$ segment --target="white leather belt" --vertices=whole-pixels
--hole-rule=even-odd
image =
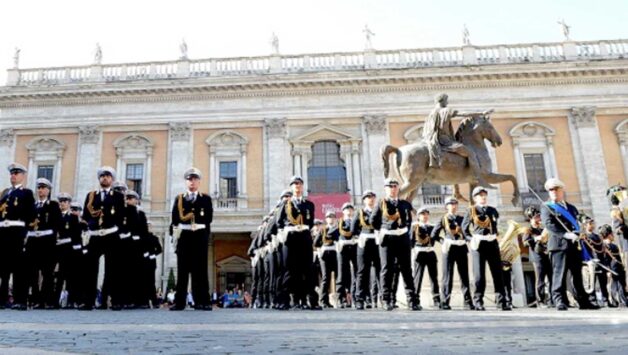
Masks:
[[[143,254],[144,257],[149,257],[150,253],[149,255],[149,252],[146,252],[144,253]]]
[[[122,233],[119,235],[120,239],[126,239],[130,237],[131,237],[131,233]]]
[[[76,250],[80,250],[82,247],[82,245],[78,244],[77,245],[73,245],[73,249]]]
[[[336,247],[333,245],[325,245],[320,248],[323,252],[326,251],[336,251]]]
[[[442,253],[446,254],[447,253],[449,252],[450,248],[452,245],[459,246],[465,246],[466,244],[466,240],[462,239],[463,240],[455,240],[447,238],[444,238],[442,244]]]
[[[106,229],[92,230],[89,231],[89,235],[92,236],[105,236],[111,234],[112,234],[118,231],[118,227],[116,226],[111,228]]]
[[[149,256],[149,259],[153,260],[156,259],[156,255],[152,254]]]
[[[336,242],[337,245],[343,245],[341,246],[348,245],[354,245],[358,242],[357,241],[356,239],[344,240],[341,239]]]
[[[63,239],[58,239],[56,245],[64,245],[70,243],[71,243],[71,238],[61,238]]]
[[[51,235],[54,233],[53,230],[45,230],[41,231],[30,231],[27,233],[27,237],[39,237]]]
[[[376,237],[375,233],[366,233],[362,232],[361,234],[360,232],[359,238],[370,239],[376,239]]]
[[[473,250],[477,250],[479,248],[480,242],[485,241],[490,242],[495,241],[497,237],[495,234],[485,235],[473,234],[472,237],[473,235],[471,242],[471,247]]]
[[[0,227],[4,228],[9,227],[25,227],[26,225],[24,221],[17,221],[9,220],[5,220],[0,222]]]
[[[181,230],[189,230],[193,231],[205,229],[205,224],[178,224],[178,228]]]
[[[136,235],[133,235],[132,238],[132,240],[136,241],[140,240],[140,236]]]
[[[296,226],[287,226],[283,228],[283,230],[285,233],[294,232],[299,232],[307,230],[309,230],[309,226],[305,225],[298,225]]]
[[[380,233],[383,236],[387,235],[391,235],[398,236],[406,234],[408,232],[408,228],[406,227],[401,228],[392,230],[390,230],[381,228]]]
[[[422,246],[416,245],[415,248],[416,251],[420,253],[421,252],[434,252],[434,247],[432,246]]]

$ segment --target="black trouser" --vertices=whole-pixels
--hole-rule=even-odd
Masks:
[[[336,285],[336,292],[338,299],[341,303],[347,303],[347,290],[351,293],[352,300],[355,300],[356,273],[358,268],[357,261],[357,245],[345,245],[339,254],[337,252],[338,274]]]
[[[374,239],[367,239],[365,242],[364,248],[357,247],[357,283],[356,300],[364,302],[368,299],[376,303],[377,301],[377,293],[379,282],[379,277],[381,270],[381,264],[379,256],[379,248]],[[374,268],[374,277],[371,277],[371,272]],[[370,292],[366,292],[370,289]]]
[[[283,262],[283,273],[280,290],[280,302],[284,305],[289,305],[291,294],[296,302],[294,303],[304,302],[306,298],[311,291],[309,286],[311,283],[311,265],[313,257],[312,252],[312,242],[309,230],[288,232],[286,241],[283,246],[282,252]]]
[[[603,269],[600,267],[596,267],[595,276],[595,278],[594,282],[597,281],[602,295],[602,302],[608,302],[609,300],[608,281],[607,271]]]
[[[27,265],[24,250],[24,242],[27,232],[24,227],[2,227],[0,231],[0,305],[4,306],[8,303],[9,297],[9,279],[13,274],[13,302],[17,304],[26,304],[27,299],[28,281]]]
[[[494,288],[496,299],[496,304],[500,305],[505,303],[503,278],[502,275],[502,265],[498,242],[496,241],[481,241],[477,250],[472,250],[473,268],[475,288],[474,295],[474,301],[476,305],[483,305],[483,301],[486,285],[485,270],[487,262],[493,279]]]
[[[567,271],[571,272],[574,291],[574,296],[581,307],[589,303],[588,296],[583,286],[582,271],[582,261],[580,253],[576,245],[570,242],[568,248],[565,250],[550,251],[550,258],[552,265],[553,276],[552,279],[552,297],[555,305],[568,304],[566,297]]]
[[[408,305],[411,305],[414,301],[415,294],[413,284],[411,261],[411,243],[406,233],[402,235],[384,235],[381,241],[379,250],[381,266],[381,279],[380,283],[382,287],[382,293],[384,302],[389,303],[393,301],[393,295],[395,291],[393,287],[393,282],[395,267],[395,260],[399,266],[399,271],[405,284],[405,288]]]
[[[507,269],[509,270],[503,270],[502,268],[502,279],[504,286],[504,302],[508,304],[512,304],[512,268]]]
[[[380,292],[381,288],[380,282],[381,266],[381,262],[379,259],[379,247],[377,247],[377,262],[378,264],[377,269],[375,266],[371,267],[370,276],[370,289],[371,293],[366,297],[367,302],[371,301],[376,308],[377,304],[381,296]]]
[[[72,243],[56,246],[56,251],[58,267],[58,271],[56,277],[54,296],[55,300],[60,300],[60,296],[65,284],[65,289],[68,295],[67,302],[68,307],[74,303],[81,303],[81,294],[79,286],[82,280],[80,280],[78,271],[84,266],[79,263],[81,256],[82,258],[81,250],[74,250]]]
[[[546,303],[552,301],[546,297],[546,278],[548,282],[550,293],[552,289],[552,267],[549,256],[545,254],[536,254],[532,261],[535,273],[536,281],[536,297],[537,303]]]
[[[149,257],[144,257],[140,264],[141,268],[139,284],[141,285],[140,290],[140,294],[139,299],[137,303],[139,305],[149,305],[149,301],[153,307],[160,307],[157,298],[157,293],[155,284],[155,280],[156,260]]]
[[[456,265],[460,279],[461,289],[465,303],[470,304],[471,302],[471,297],[469,289],[468,256],[468,249],[466,245],[459,246],[457,245],[451,245],[448,252],[442,254],[443,258],[442,300],[443,305],[449,305],[453,286],[454,272],[454,263]]]
[[[611,275],[612,279],[611,284],[611,297],[618,303],[624,306],[628,306],[628,300],[626,296],[626,275],[625,270],[622,265],[621,267],[616,267],[612,269],[618,274],[616,275]]]
[[[86,277],[85,284],[86,286],[84,303],[89,306],[93,306],[96,298],[99,266],[100,257],[104,255],[105,266],[102,290],[102,297],[101,302],[107,305],[107,296],[111,297],[112,305],[122,305],[123,298],[122,296],[121,283],[123,270],[120,267],[123,255],[120,248],[120,240],[117,232],[103,236],[90,236],[88,251],[86,258]]]
[[[274,290],[275,268],[275,252],[268,252],[265,256],[263,260],[265,272],[263,281],[264,287],[264,297],[265,305],[270,305],[272,300],[274,299]]]
[[[277,247],[276,251],[273,252],[275,260],[275,264],[273,280],[274,297],[273,300],[274,304],[278,305],[282,303],[281,296],[281,290],[284,274],[285,269],[284,264],[283,252],[284,244],[280,242]]]
[[[422,251],[417,253],[414,262],[414,266],[413,277],[417,303],[420,303],[420,297],[422,281],[426,268],[428,272],[432,287],[431,289],[433,301],[436,303],[440,302],[438,277],[437,272],[437,257],[434,251],[426,252]]]
[[[322,257],[319,258],[320,262],[321,271],[322,277],[320,302],[325,305],[330,305],[329,292],[332,279],[333,278],[332,273],[337,274],[337,268],[338,264],[337,259],[337,252],[334,250],[327,250],[322,253]]]
[[[55,301],[54,284],[54,272],[56,257],[55,252],[56,238],[53,234],[49,236],[33,237],[27,237],[27,242],[25,246],[29,288],[33,289],[31,294],[30,303],[36,305],[58,306],[59,302],[58,297]]]
[[[134,241],[131,236],[120,239],[118,252],[121,257],[118,265],[120,273],[119,276],[118,284],[120,288],[120,304],[125,305],[130,305],[134,304],[145,303],[140,296],[141,285],[140,278],[140,273],[141,267],[140,260],[139,241]]]
[[[175,298],[175,305],[178,307],[185,307],[188,289],[188,279],[191,275],[191,280],[192,296],[196,307],[210,305],[208,270],[208,254],[209,230],[192,231],[182,230],[177,247],[177,282]]]
[[[266,301],[265,296],[264,283],[265,275],[267,272],[264,267],[264,259],[258,256],[255,265],[252,269],[253,275],[253,279],[251,292],[252,300],[254,304],[263,305]]]

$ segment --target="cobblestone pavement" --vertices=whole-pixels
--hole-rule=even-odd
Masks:
[[[408,353],[447,354],[452,353],[493,353],[502,352],[540,354],[608,352],[623,353],[628,346],[628,310],[570,311],[519,309],[512,312],[444,311],[425,310],[420,312],[369,310],[280,311],[236,309],[230,310],[169,312],[165,310],[107,311],[0,311],[0,354],[55,354],[64,353],[115,354],[122,353],[145,354],[165,353],[172,354],[215,353],[385,353],[389,354]]]

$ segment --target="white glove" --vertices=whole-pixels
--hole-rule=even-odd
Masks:
[[[575,233],[569,232],[570,233],[565,233],[563,237],[566,239],[571,240],[569,241],[574,241],[578,239],[578,237]]]

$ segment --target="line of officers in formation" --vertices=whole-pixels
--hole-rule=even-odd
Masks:
[[[290,182],[291,189],[283,192],[277,205],[263,220],[248,250],[252,263],[253,283],[252,287],[253,307],[285,310],[293,308],[310,309],[333,308],[329,290],[335,275],[336,308],[377,308],[379,304],[388,311],[396,308],[396,295],[400,275],[403,280],[409,310],[421,310],[420,293],[425,270],[430,277],[433,306],[449,311],[455,268],[458,272],[465,309],[484,311],[485,273],[487,264],[492,276],[497,308],[505,311],[512,310],[512,258],[501,258],[498,228],[499,211],[487,203],[488,190],[478,186],[472,190],[473,203],[464,216],[458,214],[458,200],[449,197],[445,202],[446,214],[435,224],[430,224],[430,211],[424,207],[416,211],[417,221],[413,221],[413,207],[409,202],[399,198],[399,183],[393,179],[385,180],[385,197],[378,200],[374,191],[365,191],[362,196],[362,207],[357,209],[348,202],[342,206],[342,217],[338,220],[334,211],[326,212],[325,221],[314,219],[315,205],[303,197],[303,179],[295,175]],[[564,183],[553,178],[544,183],[550,198],[538,208],[529,206],[524,213],[530,225],[515,232],[528,247],[536,278],[536,306],[567,310],[571,305],[566,295],[569,289],[580,309],[596,309],[600,307],[594,291],[584,289],[582,273],[583,261],[595,268],[595,277],[601,291],[603,305],[610,307],[626,306],[626,274],[619,247],[614,242],[614,234],[619,234],[624,250],[628,250],[628,229],[621,213],[617,196],[628,193],[622,186],[613,186],[608,192],[613,204],[613,226],[604,225],[596,230],[594,221],[564,200]],[[435,242],[441,243],[443,272],[440,289]],[[469,286],[468,256],[471,252],[474,280],[473,295]],[[608,272],[612,274],[611,297],[608,291]]]
[[[139,208],[140,198],[136,191],[127,190],[126,184],[115,181],[116,173],[111,167],[101,167],[97,173],[100,188],[88,193],[83,204],[75,203],[69,193],[60,193],[55,201],[50,195],[52,187],[51,182],[44,178],[36,179],[36,193],[24,186],[27,169],[21,164],[14,163],[8,166],[11,186],[0,193],[0,309],[10,307],[17,310],[26,310],[30,307],[37,309],[57,309],[61,307],[60,296],[63,290],[67,291],[67,302],[64,308],[76,308],[89,311],[95,307],[117,309],[157,307],[155,283],[156,257],[162,250],[158,237],[151,233],[145,213]],[[101,256],[104,256],[104,278],[101,290],[98,295],[98,275]],[[10,302],[10,281],[12,277],[12,302]]]

